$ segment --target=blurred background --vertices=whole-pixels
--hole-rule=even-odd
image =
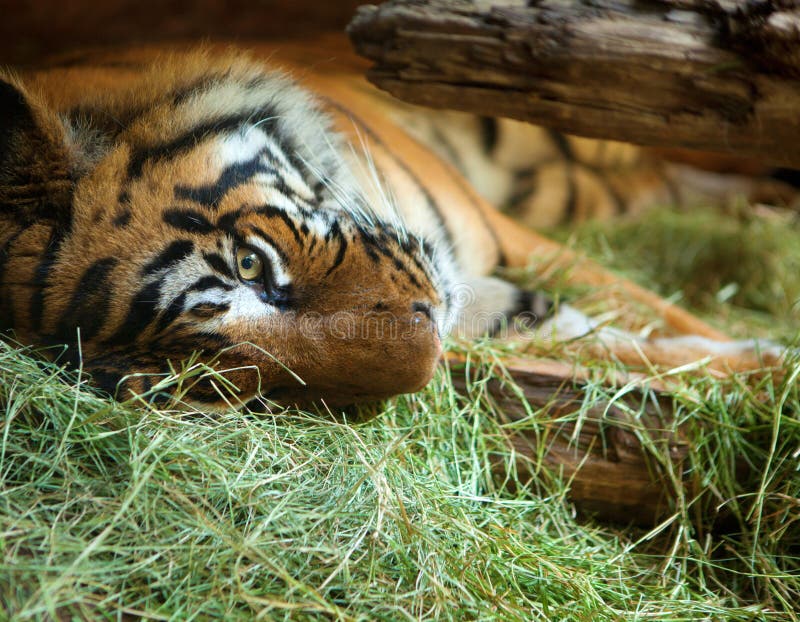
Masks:
[[[234,41],[296,37],[334,30],[343,30],[359,5],[368,3],[364,0],[167,0],[160,2],[145,2],[134,0],[91,1],[87,0],[0,0],[0,64],[29,64],[53,54],[80,48],[121,44],[207,39],[222,39]]]

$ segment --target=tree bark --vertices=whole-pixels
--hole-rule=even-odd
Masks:
[[[347,30],[358,52],[376,63],[367,76],[374,84],[409,102],[523,120],[588,137],[622,140],[644,145],[698,149],[755,157],[772,164],[800,168],[800,4],[795,0],[537,0],[393,0],[379,6],[362,6]]]
[[[557,475],[569,484],[567,496],[581,512],[606,520],[651,526],[674,511],[678,486],[694,495],[694,483],[683,478],[690,445],[685,431],[673,425],[672,401],[665,386],[632,373],[618,378],[603,378],[602,387],[627,386],[612,404],[607,399],[577,415],[592,383],[589,372],[559,362],[512,358],[502,360],[509,383],[494,379],[485,384],[486,392],[506,424],[507,440],[518,454],[514,465],[499,459],[493,468],[499,480],[506,480],[510,468],[516,469],[518,482],[536,491],[539,480]],[[453,375],[462,391],[468,390],[467,375],[454,370]],[[469,374],[475,380],[480,372],[472,365]],[[461,361],[451,358],[450,365],[458,368]]]

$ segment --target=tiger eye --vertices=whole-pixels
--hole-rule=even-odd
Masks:
[[[254,250],[244,247],[240,247],[237,251],[237,270],[240,278],[246,281],[253,281],[261,278],[263,271],[263,263],[261,257]]]

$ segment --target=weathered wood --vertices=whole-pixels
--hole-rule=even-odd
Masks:
[[[525,120],[575,134],[655,146],[703,149],[759,158],[776,165],[800,167],[800,8],[796,0],[591,0],[524,2],[520,0],[393,0],[379,6],[362,6],[347,30],[358,52],[376,62],[368,76],[376,85],[409,102]]]
[[[556,474],[569,484],[568,497],[579,510],[605,520],[651,525],[668,516],[675,509],[676,483],[672,478],[677,477],[681,486],[691,488],[691,482],[680,480],[689,450],[688,440],[682,430],[673,430],[672,403],[666,387],[636,374],[629,374],[614,379],[604,378],[603,386],[626,386],[614,404],[602,403],[584,410],[579,420],[575,415],[581,408],[591,382],[589,372],[559,362],[512,358],[503,360],[503,366],[514,386],[492,378],[485,387],[507,423],[508,441],[519,455],[514,466],[519,482],[536,490],[537,482]],[[509,464],[499,460],[493,467],[499,479],[505,479]],[[467,383],[454,372],[457,383],[465,390]]]

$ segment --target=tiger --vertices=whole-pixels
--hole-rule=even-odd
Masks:
[[[423,144],[403,118],[409,111],[371,89],[347,59],[339,65],[312,45],[255,47],[250,52],[208,44],[203,47],[151,48],[81,53],[27,71],[0,70],[0,331],[17,342],[34,345],[89,375],[95,387],[121,400],[140,395],[180,397],[183,403],[211,410],[269,404],[346,406],[416,392],[430,383],[449,335],[468,340],[497,334],[510,325],[549,341],[593,338],[618,355],[624,351],[669,365],[710,355],[725,360],[729,368],[762,366],[781,357],[779,346],[754,340],[729,341],[679,309],[628,283],[630,295],[654,304],[678,336],[644,337],[607,325],[540,291],[523,288],[496,274],[499,267],[526,266],[532,254],[556,251],[560,247],[502,214],[475,190],[482,182]],[[205,371],[179,387],[163,383],[192,362]],[[620,280],[586,263],[582,275],[595,284]]]
[[[768,167],[758,162],[722,154],[662,148],[647,148],[619,141],[583,138],[512,119],[494,118],[447,110],[424,110],[419,107],[394,101],[386,108],[391,120],[455,167],[484,199],[528,227],[545,231],[595,220],[607,220],[637,216],[659,205],[686,210],[699,205],[710,205],[728,212],[744,201],[790,212],[800,210],[800,171]]]

